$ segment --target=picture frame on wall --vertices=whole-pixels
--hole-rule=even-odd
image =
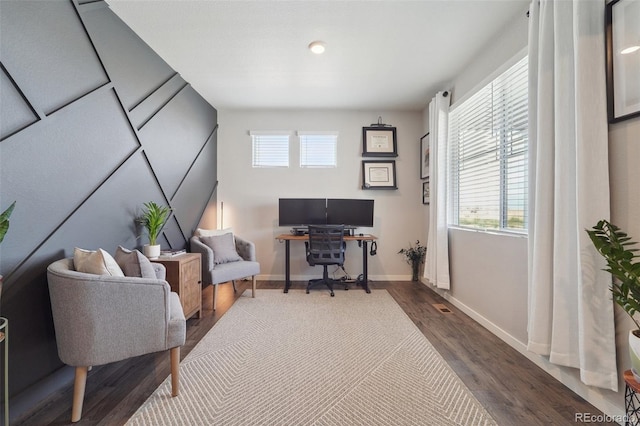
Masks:
[[[397,150],[396,127],[385,127],[375,126],[373,127],[363,127],[363,145],[362,156],[375,157],[398,157]]]
[[[425,179],[429,177],[429,132],[420,138],[420,178]]]
[[[607,97],[609,122],[613,123],[640,116],[640,64],[640,3],[636,0],[615,0],[606,5],[606,51],[607,73]]]
[[[396,178],[396,167],[395,160],[362,160],[362,189],[397,189]]]
[[[426,205],[430,205],[430,191],[429,184],[430,180],[428,176],[427,179],[423,182],[422,187],[422,203]]]

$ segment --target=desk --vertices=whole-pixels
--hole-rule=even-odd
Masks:
[[[362,249],[363,275],[363,280],[361,284],[364,289],[367,293],[371,292],[368,285],[368,242],[374,241],[378,238],[369,234],[362,235],[344,235],[344,241],[357,241],[361,243]],[[285,286],[284,293],[287,293],[291,285],[290,276],[290,241],[308,241],[308,235],[282,234],[276,237],[277,240],[285,242]]]

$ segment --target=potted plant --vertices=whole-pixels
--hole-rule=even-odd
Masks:
[[[9,219],[15,207],[16,202],[14,201],[5,211],[0,214],[0,243],[2,243],[7,232],[10,224]],[[0,274],[0,296],[1,298],[3,277]]]
[[[637,244],[629,236],[618,227],[605,220],[600,220],[592,229],[587,232],[598,252],[607,260],[607,271],[613,275],[614,279],[610,288],[615,302],[628,314],[637,327],[629,332],[629,344],[632,372],[636,380],[640,383],[640,324],[633,315],[640,310],[640,261],[640,257],[635,253],[639,250],[631,247]]]
[[[404,255],[405,259],[412,267],[412,281],[418,281],[419,267],[424,261],[425,259],[427,248],[420,245],[420,241],[416,241],[415,247],[410,244],[408,248],[402,248],[398,253]]]
[[[144,254],[149,258],[157,258],[160,254],[160,246],[157,242],[157,237],[168,219],[171,209],[166,206],[161,206],[152,201],[150,202],[144,203],[144,209],[140,218],[139,221],[146,229],[149,237],[149,244],[144,245],[143,250]]]

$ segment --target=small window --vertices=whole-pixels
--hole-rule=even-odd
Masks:
[[[261,131],[259,132],[250,132],[252,139],[252,167],[289,167],[289,146],[290,132],[273,132]]]
[[[300,143],[300,167],[317,168],[329,168],[337,166],[337,144],[338,132],[298,132]]]

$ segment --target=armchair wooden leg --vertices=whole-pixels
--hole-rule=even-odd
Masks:
[[[178,396],[179,390],[179,373],[180,351],[180,347],[177,347],[170,349],[171,369],[171,377],[172,397]]]
[[[216,308],[217,299],[218,289],[218,284],[213,284],[214,288],[213,293],[213,309],[215,312]]]
[[[88,367],[76,367],[75,372],[74,391],[73,396],[72,411],[72,415],[71,422],[78,422],[81,418],[83,405],[83,401],[85,392],[86,382]]]
[[[252,277],[252,297],[255,298],[256,288],[256,277],[254,274]]]

